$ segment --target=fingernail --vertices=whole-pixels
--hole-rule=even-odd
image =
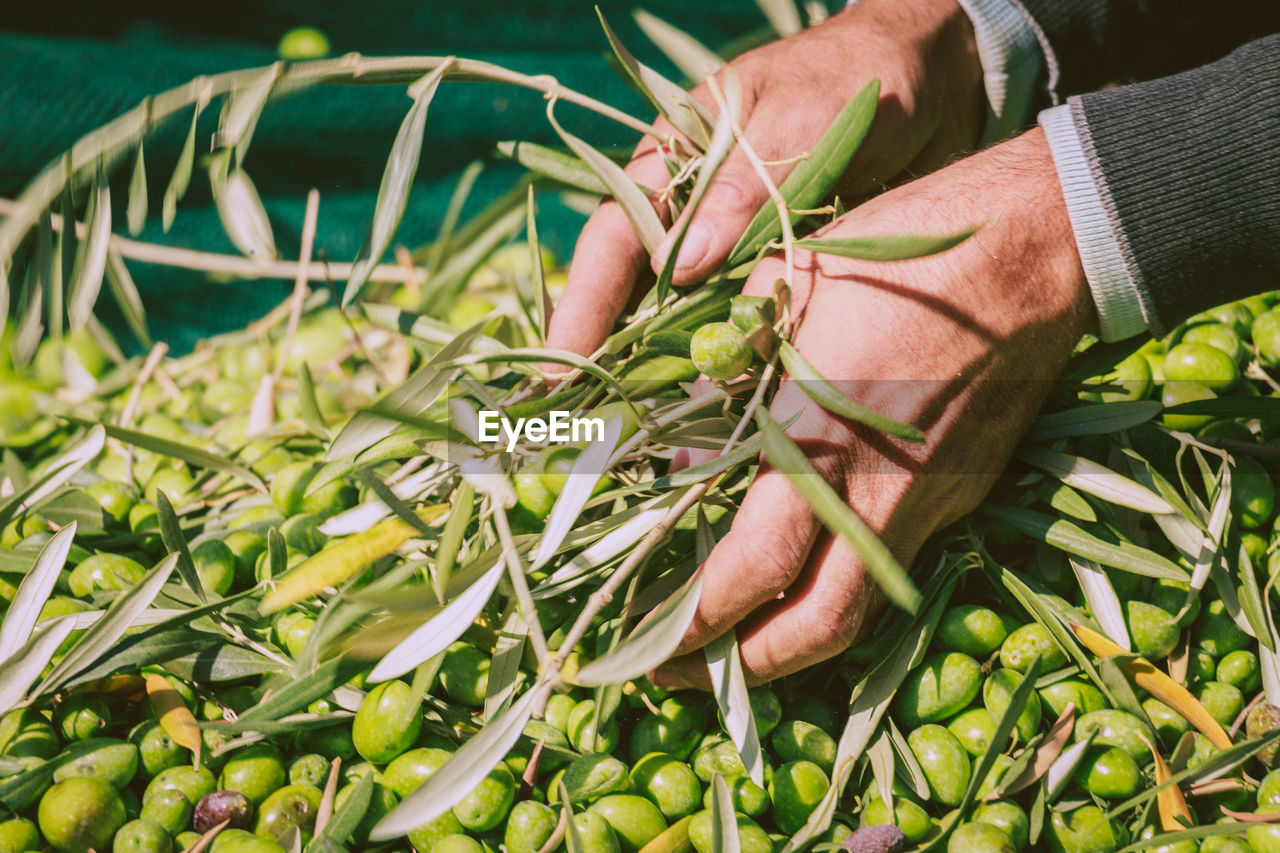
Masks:
[[[687,230],[678,255],[676,263],[677,268],[689,268],[697,266],[705,257],[711,248],[712,236],[710,230],[703,225],[695,222]]]

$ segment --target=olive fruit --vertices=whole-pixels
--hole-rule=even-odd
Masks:
[[[1125,603],[1128,632],[1133,641],[1135,652],[1149,660],[1163,659],[1168,656],[1176,646],[1180,635],[1178,624],[1166,610],[1152,604],[1137,600],[1130,600]]]
[[[135,819],[127,823],[118,830],[112,842],[112,853],[172,853],[172,842],[169,834],[163,827],[144,819]]]
[[[632,789],[651,800],[659,809],[668,821],[674,821],[700,810],[702,790],[697,777],[689,766],[671,756],[661,753],[652,753],[641,759],[629,773],[629,782]]]
[[[151,799],[141,805],[139,816],[165,828],[171,835],[175,835],[188,827],[193,815],[193,806],[183,793],[175,789],[168,789],[152,796]]]
[[[1280,707],[1266,703],[1262,703],[1252,708],[1246,718],[1246,736],[1251,739],[1267,733],[1280,726]],[[1277,753],[1280,749],[1280,741],[1273,741],[1258,753],[1258,757],[1268,769],[1274,766]]]
[[[853,832],[841,842],[842,849],[851,853],[898,853],[906,848],[910,841],[899,827],[889,824],[874,824],[861,827]]]
[[[946,719],[967,706],[977,695],[981,687],[981,666],[971,657],[959,652],[951,652],[931,656],[909,675],[895,701],[895,707],[899,721],[906,727],[911,728]]]
[[[193,815],[193,825],[196,831],[203,833],[225,820],[234,828],[248,829],[253,826],[254,803],[245,793],[233,790],[219,790],[206,795],[196,804]]]
[[[532,800],[524,800],[515,804],[508,818],[504,831],[503,842],[508,853],[535,853],[542,848],[553,833],[558,820],[557,811],[542,803]]]
[[[754,353],[742,331],[732,323],[726,322],[706,323],[695,331],[690,342],[690,356],[695,366],[707,377],[719,380],[731,380],[737,378],[750,366]]]
[[[972,769],[968,753],[952,733],[941,726],[934,724],[919,726],[908,734],[908,744],[919,763],[932,792],[934,800],[944,805],[953,807],[959,804],[969,784]]]
[[[1135,795],[1142,779],[1140,769],[1133,757],[1123,750],[1115,747],[1107,747],[1085,757],[1075,772],[1075,778],[1090,794],[1105,799],[1125,799]]]
[[[223,768],[219,780],[220,788],[241,793],[256,805],[261,804],[270,794],[284,785],[286,780],[286,772],[278,749],[270,744],[257,743],[232,753]]]
[[[755,821],[744,815],[737,815],[736,820],[740,853],[771,853],[775,848],[768,835]],[[696,853],[712,853],[716,848],[713,842],[713,827],[711,811],[702,811],[693,817],[688,826],[688,839]]]
[[[422,723],[421,699],[413,699],[411,687],[403,681],[389,680],[376,685],[366,694],[355,717],[351,733],[356,749],[363,758],[375,764],[385,764],[408,749],[418,737]]]
[[[1024,673],[1033,660],[1038,655],[1041,659],[1041,672],[1050,672],[1061,668],[1067,664],[1066,654],[1044,626],[1033,622],[1024,625],[1011,632],[1002,644],[1000,650],[1001,665]]]
[[[1057,853],[1112,853],[1125,845],[1129,837],[1124,827],[1115,820],[1105,820],[1104,810],[1092,805],[1085,805],[1067,813],[1051,811],[1051,819],[1045,829],[1050,848]]]
[[[657,806],[644,797],[632,794],[611,794],[600,799],[590,806],[588,811],[603,817],[615,834],[623,853],[635,853],[667,828],[667,823]]]
[[[1150,751],[1146,744],[1150,737],[1149,731],[1143,722],[1131,714],[1117,709],[1104,709],[1085,714],[1077,719],[1073,734],[1075,740],[1079,741],[1084,740],[1089,734],[1094,733],[1094,744],[1098,746],[1113,746],[1122,749],[1143,766],[1151,761]]]
[[[110,725],[111,715],[106,703],[100,696],[81,694],[72,694],[59,704],[54,711],[54,725],[66,740],[73,741],[83,740],[97,736]]]
[[[984,705],[994,720],[1001,719],[1009,706],[1017,689],[1024,679],[1023,675],[1011,669],[1002,668],[995,671],[988,677],[983,685],[982,692]],[[1039,697],[1033,690],[1029,695],[1016,721],[1016,728],[1020,738],[1026,742],[1038,732],[1042,712]]]
[[[775,752],[781,761],[806,760],[811,761],[830,774],[834,766],[837,745],[832,737],[816,725],[798,720],[792,720],[782,723],[773,731],[771,741]]]
[[[1016,848],[1010,836],[1001,828],[981,822],[970,822],[959,825],[948,839],[947,848],[948,853],[1016,853]]]
[[[997,650],[1006,638],[1008,631],[1005,618],[989,608],[975,604],[963,604],[948,609],[938,624],[935,637],[943,648],[977,657],[983,657]]]
[[[106,850],[118,829],[126,823],[125,805],[116,791],[108,782],[93,776],[78,776],[63,780],[52,786],[41,798],[38,809],[38,822],[41,833],[49,844],[58,850],[79,853],[89,850]]]
[[[301,833],[304,846],[311,836],[322,797],[321,790],[307,785],[287,785],[276,790],[259,805],[255,833],[258,837],[279,841],[291,828],[296,827]]]

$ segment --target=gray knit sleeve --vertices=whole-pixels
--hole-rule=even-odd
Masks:
[[[1280,287],[1280,84],[1280,33],[1248,43],[1217,62],[1173,76],[1070,98],[1069,105],[1085,158],[1151,330],[1157,335],[1199,310],[1249,294]]]
[[[1047,89],[1050,100],[1058,104],[1069,95],[1092,91],[1109,83],[1149,79],[1182,71],[1219,58],[1243,43],[1280,31],[1280,2],[1271,0],[1028,0],[1017,0],[1033,21],[1046,59]]]

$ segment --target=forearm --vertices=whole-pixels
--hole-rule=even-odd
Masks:
[[[1071,98],[1069,104],[1042,115],[1066,197],[1078,245],[1107,339],[1120,339],[1148,328],[1158,335],[1199,309],[1274,287],[1280,263],[1280,159],[1275,152],[1275,140],[1280,138],[1280,34],[1249,43],[1218,62],[1170,77]]]

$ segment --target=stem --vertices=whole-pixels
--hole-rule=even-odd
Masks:
[[[48,209],[69,182],[101,166],[107,173],[138,144],[145,136],[175,114],[193,104],[238,90],[257,80],[269,69],[261,67],[202,77],[148,98],[131,110],[80,138],[67,152],[59,155],[26,186],[14,209],[0,225],[0,264],[7,263],[30,229],[35,226],[42,211]],[[664,141],[670,137],[650,125],[597,100],[567,88],[549,75],[525,75],[483,61],[445,57],[366,57],[353,53],[338,58],[288,64],[273,85],[275,95],[293,92],[318,83],[344,83],[381,85],[411,83],[444,63],[451,63],[446,79],[505,83],[531,89],[589,109],[635,130]]]
[[[495,500],[493,504],[495,522],[503,548],[503,553],[507,564],[509,577],[523,617],[529,628],[529,634],[535,654],[541,666],[548,658],[549,652],[545,636],[541,628],[535,605],[530,592],[524,570],[509,525],[505,508]]]
[[[551,661],[549,672],[560,673],[569,653],[585,635],[593,619],[611,600],[621,586],[639,566],[643,564],[652,550],[663,541],[671,529],[685,513],[704,496],[710,487],[711,478],[689,488],[685,493],[625,559],[602,586],[592,594]],[[537,704],[540,709],[545,703],[545,694]],[[549,682],[545,689],[548,693],[553,684]]]
[[[114,234],[110,238],[110,247],[124,257],[138,262],[212,272],[249,279],[256,278],[292,279],[299,274],[299,261],[282,259],[272,261],[252,259],[247,257],[166,246],[134,240]],[[370,282],[404,282],[412,275],[414,284],[418,286],[425,282],[428,274],[425,267],[413,267],[411,271],[398,264],[389,263],[376,266],[370,275]],[[304,270],[309,281],[325,277],[326,264],[321,261],[310,261]],[[327,263],[328,273],[339,280],[348,277],[353,263]],[[19,209],[18,203],[8,199],[0,199],[0,215],[9,216]],[[54,212],[51,216],[52,226],[55,231],[62,231],[62,217]],[[85,223],[78,220],[75,224],[78,237],[83,239],[88,230]]]

